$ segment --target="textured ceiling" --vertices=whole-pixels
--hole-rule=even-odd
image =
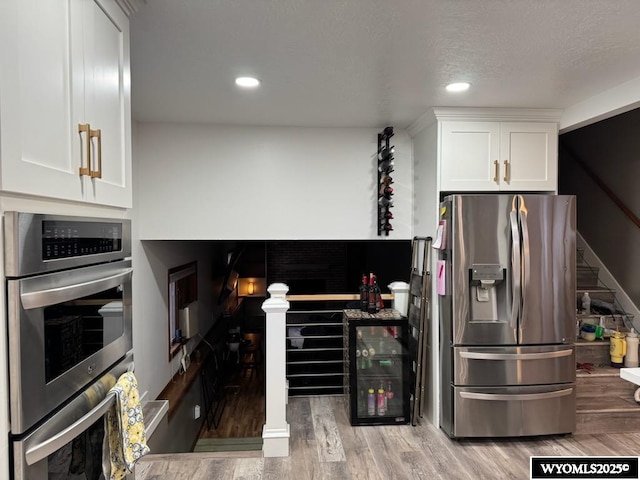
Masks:
[[[389,124],[403,129],[433,106],[526,107],[565,108],[614,86],[640,76],[640,0],[183,0],[147,0],[131,18],[131,56],[133,116],[140,121],[202,122],[237,125],[322,126],[378,127]],[[237,75],[258,76],[264,83],[258,91],[240,91],[232,83]],[[455,96],[444,91],[444,85],[451,81],[471,81],[472,90]]]

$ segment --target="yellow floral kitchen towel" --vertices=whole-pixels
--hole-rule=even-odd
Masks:
[[[137,380],[132,371],[122,374],[114,386],[110,389],[110,394],[115,394],[116,402],[108,411],[106,417],[105,439],[104,448],[108,450],[108,461],[103,462],[105,477],[111,480],[123,480],[127,474],[132,472],[136,461],[150,451],[146,443],[145,427],[143,421],[142,408],[139,398]]]

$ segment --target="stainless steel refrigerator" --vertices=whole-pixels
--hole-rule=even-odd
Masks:
[[[537,194],[449,195],[441,203],[439,229],[434,245],[439,249],[435,274],[440,311],[441,407],[441,426],[450,437],[483,437],[522,436],[569,433],[575,430],[575,389],[576,255],[575,230],[576,218],[575,197]]]

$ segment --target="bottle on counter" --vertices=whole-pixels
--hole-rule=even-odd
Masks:
[[[631,331],[627,334],[626,339],[626,353],[624,359],[624,367],[639,367],[638,349],[639,343],[639,339],[637,334],[633,328],[631,328]]]
[[[377,311],[376,297],[375,286],[376,288],[375,281],[375,277],[373,273],[370,273],[369,281],[368,302],[368,307],[367,312],[374,315]]]
[[[369,388],[368,393],[367,407],[367,411],[368,415],[372,416],[375,415],[376,411],[376,397],[373,388]]]
[[[369,288],[368,279],[365,273],[362,277],[361,285],[359,289],[360,303],[360,309],[365,312],[368,311],[368,300]]]
[[[589,292],[585,292],[582,297],[581,299],[582,313],[585,314],[589,315],[591,312],[591,299],[589,295]]]
[[[372,274],[372,278],[371,289],[373,290],[374,294],[375,309],[375,313],[379,312],[381,308],[382,300],[381,295],[381,291],[378,285],[376,276]]]

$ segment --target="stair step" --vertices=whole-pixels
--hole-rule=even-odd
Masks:
[[[576,305],[578,308],[581,304],[581,298],[585,292],[588,292],[591,298],[601,300],[605,302],[613,304],[615,301],[615,291],[607,288],[601,287],[590,287],[586,288],[576,288]]]
[[[598,286],[598,281],[599,269],[585,265],[578,265],[576,269],[576,273],[577,275],[576,280],[577,288],[582,289],[596,287]]]
[[[590,373],[578,371],[576,375],[576,429],[575,434],[595,434],[633,432],[640,430],[640,406],[634,401],[634,393],[637,386],[619,377],[620,369],[609,367],[601,367]]]
[[[577,265],[584,265],[584,248],[577,248],[576,255]]]
[[[576,396],[579,410],[590,406],[590,410],[594,409],[599,410],[603,408],[601,403],[594,401],[599,399],[609,405],[611,399],[620,397],[633,400],[633,394],[637,387],[633,384],[625,380],[620,377],[620,369],[607,366],[602,367],[598,367],[591,371],[578,370],[576,373]],[[606,408],[614,408],[610,406]]]
[[[609,351],[610,347],[610,343],[608,339],[603,340],[587,341],[583,340],[579,340],[575,342],[576,362],[581,363],[590,363],[596,365],[608,365],[610,361]]]

